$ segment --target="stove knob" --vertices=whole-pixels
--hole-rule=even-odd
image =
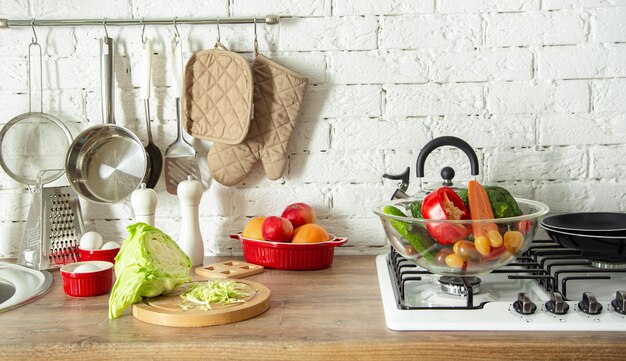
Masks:
[[[584,292],[582,300],[578,304],[578,308],[585,313],[592,315],[599,314],[602,310],[602,306],[597,300],[594,294],[590,292]]]
[[[569,305],[564,301],[562,295],[558,292],[553,292],[550,297],[550,300],[546,302],[545,306],[548,311],[554,314],[558,315],[562,315],[567,313],[569,309]]]
[[[617,312],[623,315],[626,315],[626,291],[621,290],[623,291],[617,291],[616,294],[616,299],[612,300],[611,304],[615,310]]]
[[[518,293],[518,300],[513,303],[513,307],[517,313],[524,315],[528,315],[533,314],[536,310],[536,306],[530,299],[526,293]]]

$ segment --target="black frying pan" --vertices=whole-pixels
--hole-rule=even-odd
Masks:
[[[562,230],[568,232],[582,233],[596,235],[600,232],[609,235],[609,232],[617,232],[626,236],[626,213],[608,212],[587,212],[585,213],[569,213],[545,217],[541,222],[542,226],[546,226],[556,230]]]
[[[583,256],[593,261],[624,264],[626,263],[626,236],[617,236],[595,235],[572,233],[547,227],[543,224],[542,226],[551,239],[565,247],[573,249],[580,250]]]
[[[552,239],[565,247],[580,250],[585,257],[595,261],[614,263],[626,263],[626,213],[610,212],[587,212],[583,213],[568,213],[546,217],[541,221],[541,225]]]

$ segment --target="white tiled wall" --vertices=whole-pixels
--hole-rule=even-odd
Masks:
[[[240,230],[250,216],[279,214],[286,204],[298,201],[310,202],[318,211],[321,223],[334,233],[351,238],[340,253],[376,253],[385,248],[382,228],[371,210],[373,204],[389,198],[396,184],[380,179],[383,172],[400,173],[407,166],[413,167],[420,148],[434,136],[453,135],[465,138],[478,152],[483,182],[503,184],[518,195],[542,200],[556,211],[602,210],[626,211],[626,0],[416,0],[265,0],[144,0],[86,1],[0,0],[0,16],[12,19],[48,18],[143,18],[261,16],[274,13],[294,16],[274,26],[258,26],[260,47],[264,54],[310,78],[311,82],[301,118],[292,137],[289,165],[280,181],[267,181],[260,166],[240,185],[228,188],[211,181],[205,158],[211,144],[195,140],[207,189],[200,206],[201,224],[207,254],[240,254],[240,244],[227,236]],[[98,40],[104,33],[102,26],[36,28],[44,53],[44,109],[64,120],[76,135],[82,129],[100,122]],[[145,139],[142,101],[138,97],[141,26],[108,27],[109,34],[116,39],[116,119]],[[27,110],[26,55],[32,32],[30,28],[0,29],[0,119],[2,123]],[[164,48],[173,33],[173,26],[148,26],[145,33],[155,41],[156,56],[153,65],[153,133],[162,151],[175,139],[175,111]],[[0,256],[17,255],[30,200],[29,192],[0,171]],[[123,239],[132,215],[128,203],[105,206],[82,202],[87,226],[111,239]],[[166,193],[162,181],[158,186],[157,225],[176,239],[179,232],[179,207],[177,198]],[[442,165],[453,165],[460,179],[469,179],[466,157],[458,151],[449,149],[433,153],[426,164],[427,181],[435,181]],[[213,25],[180,25],[186,54],[213,46],[218,34]],[[230,48],[252,59],[253,26],[249,25],[221,25],[221,40]],[[409,192],[418,192],[416,179]]]

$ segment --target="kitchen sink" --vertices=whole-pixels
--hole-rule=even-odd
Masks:
[[[52,277],[50,273],[46,271],[38,271],[10,263],[0,261],[0,313],[16,308],[33,301],[43,296],[51,286],[52,282]]]

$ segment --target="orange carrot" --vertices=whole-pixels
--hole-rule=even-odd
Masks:
[[[472,220],[494,219],[494,217],[490,202],[486,191],[481,184],[473,180],[468,182],[468,199],[470,215]],[[481,236],[488,237],[488,232],[491,230],[499,231],[497,225],[493,223],[477,222],[473,222],[472,227],[474,238]]]

